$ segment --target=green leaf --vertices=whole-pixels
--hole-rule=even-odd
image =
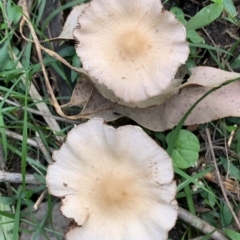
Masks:
[[[237,148],[236,146],[237,150],[236,148],[238,156],[240,156],[240,133],[238,130],[237,135]]]
[[[223,2],[224,10],[232,17],[238,16],[237,15],[237,11],[234,5],[232,0],[223,0]]]
[[[172,7],[170,10],[170,12],[172,12],[176,17],[179,21],[185,25],[187,22],[185,19],[185,17],[184,13],[180,8],[176,7]]]
[[[233,219],[232,213],[231,212],[229,208],[225,203],[222,209],[222,219],[225,225],[226,226],[230,225],[232,223]]]
[[[236,179],[236,180],[240,180],[240,170],[236,167],[235,167],[233,163],[224,158],[220,157],[221,162],[225,170],[225,171],[229,173],[229,177],[230,176]]]
[[[201,37],[195,30],[191,29],[188,31],[187,32],[187,38],[191,40],[191,42],[196,43],[202,43],[206,42],[203,40],[205,39]]]
[[[224,0],[212,0],[214,3],[219,4],[221,5],[223,1]]]
[[[233,230],[229,229],[225,229],[225,233],[227,236],[228,237],[232,240],[236,240],[240,239],[240,233],[237,232]]]
[[[208,202],[211,207],[214,207],[216,203],[216,198],[214,194],[208,194]]]
[[[13,235],[14,223],[13,219],[8,217],[1,214],[0,217],[0,239],[4,240],[13,239]],[[0,210],[6,212],[11,212],[11,209],[9,205],[5,204],[1,201],[1,193],[0,196]]]
[[[237,57],[236,58],[231,64],[231,68],[235,69],[236,68],[240,68],[240,55]]]
[[[211,237],[214,232],[215,231],[213,231],[209,233],[202,238],[200,239],[202,240],[206,240],[213,239]]]
[[[9,6],[8,4],[7,10],[8,18],[9,20],[15,22],[13,23],[17,23],[20,19],[22,15],[21,7],[20,9],[19,7],[14,5],[13,6]]]
[[[205,7],[201,10],[187,22],[186,26],[187,30],[194,29],[198,29],[210,24],[212,22],[218,18],[221,14],[223,10],[223,5],[219,5],[219,4],[214,3]]]
[[[78,58],[77,54],[75,54],[72,59],[72,66],[79,68],[81,65],[81,63],[79,57]],[[72,70],[71,73],[71,80],[73,83],[76,79],[78,75],[79,77],[79,73],[76,73],[78,72]]]
[[[176,141],[175,147],[173,151],[172,157],[174,165],[178,167],[179,168],[187,168],[191,166],[197,161],[199,156],[200,144],[198,138],[192,133],[186,130],[181,129],[180,132]],[[169,146],[172,137],[170,136],[175,132],[173,131],[167,135],[167,143]]]

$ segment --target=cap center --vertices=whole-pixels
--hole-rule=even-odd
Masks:
[[[125,32],[119,37],[118,42],[118,44],[120,48],[120,56],[123,58],[127,57],[134,58],[145,53],[147,44],[148,42],[146,38],[143,34],[138,31],[134,30],[132,30],[130,31]]]
[[[119,207],[124,206],[129,199],[128,198],[130,197],[129,193],[129,189],[128,189],[126,180],[124,179],[117,179],[113,177],[110,179],[102,179],[100,184],[99,187],[100,188],[102,204],[107,206],[109,207],[113,206],[117,206]]]

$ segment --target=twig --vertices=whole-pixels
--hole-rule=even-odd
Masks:
[[[35,137],[38,146],[40,150],[44,156],[45,160],[49,163],[47,164],[52,164],[53,162],[51,156],[45,146],[42,140],[39,136],[37,132],[36,134],[36,139]]]
[[[237,153],[230,149],[225,147],[226,146],[222,147],[224,146],[214,146],[213,144],[213,149],[225,151],[224,152],[227,154],[228,151],[231,155],[232,156],[236,156],[237,157],[238,156]],[[200,152],[203,152],[207,150],[207,147],[203,146],[205,147],[201,147]]]
[[[50,96],[52,105],[54,106],[57,113],[61,116],[73,120],[80,117],[80,118],[82,117],[77,115],[75,116],[67,116],[62,110],[53,92],[48,76],[43,60],[42,52],[41,51],[43,48],[40,43],[33,26],[30,20],[30,17],[28,11],[27,5],[27,1],[26,0],[22,0],[23,13],[23,17],[20,25],[20,29],[21,35],[23,35],[22,28],[23,25],[26,20],[27,23],[29,28],[32,35],[33,39],[35,43],[36,50],[41,67],[43,75],[48,92]],[[55,54],[55,53],[49,50],[51,53]],[[79,69],[75,69],[78,70],[79,72]]]
[[[212,145],[209,129],[207,127],[206,131],[208,142],[210,148],[211,154],[215,169],[218,181],[219,184],[224,198],[228,207],[231,212],[234,219],[239,229],[240,229],[240,223],[234,211],[233,210],[226,193],[224,186],[222,182],[220,173],[218,167],[217,162],[216,160],[214,151]]]
[[[190,240],[201,240],[206,236],[201,236],[197,237]]]
[[[46,188],[41,194],[37,200],[33,207],[34,210],[37,210],[39,206],[42,202],[46,195],[48,190]]]
[[[212,236],[211,234],[212,239],[217,240],[227,240],[229,239],[218,230],[209,224],[198,217],[190,213],[184,209],[180,207],[179,206],[178,213],[178,217],[195,228],[199,230],[205,234],[208,234],[212,232]]]
[[[5,129],[5,134],[10,137],[21,141],[23,140],[23,136],[19,134],[9,130]],[[27,144],[32,146],[34,147],[38,147],[38,145],[36,141],[32,139],[28,138],[27,139]]]
[[[51,130],[55,133],[56,132],[60,132],[61,130],[57,122],[53,117],[52,119],[52,115],[46,104],[43,102],[42,102],[43,100],[41,96],[38,92],[36,88],[32,82],[29,85],[29,94],[32,98],[40,112],[45,113],[46,113],[51,117],[47,117],[43,116],[44,119],[49,126]],[[17,68],[23,68],[22,64],[19,62],[14,52],[12,53],[14,61],[18,61],[17,64]],[[24,85],[28,84],[27,83],[26,77],[22,76],[21,79]],[[63,138],[60,136],[56,136],[56,137],[59,141],[63,141]]]
[[[214,41],[209,34],[205,28],[202,28],[202,29],[205,34],[209,39],[211,43],[212,43],[214,47],[218,47],[217,46]],[[219,62],[220,60],[219,52],[217,50],[217,56]]]
[[[56,120],[66,122],[75,124],[79,124],[80,122],[79,120],[77,121],[67,119],[57,116],[56,116],[46,113],[35,110],[36,109],[27,108],[23,106],[19,103],[17,103],[7,99],[4,100],[4,101],[9,104],[20,108],[24,110],[25,109],[29,112],[34,113],[32,114],[40,115],[44,117],[50,118],[50,117]],[[0,96],[0,100],[3,100],[4,98]]]
[[[227,144],[228,147],[230,147],[232,143],[233,138],[236,131],[237,130],[232,130],[234,131],[231,131]],[[235,125],[234,123],[234,127],[237,127],[236,123]]]
[[[226,190],[227,190],[227,194],[231,194],[229,193],[235,194],[237,198],[235,199],[240,200],[240,190],[238,182],[235,180],[227,178],[225,181],[223,180],[223,184]],[[218,183],[215,178],[213,173],[209,172],[210,173],[207,173],[203,176],[204,178],[205,179],[216,184],[218,184]],[[223,178],[221,175],[221,179],[223,179]]]
[[[4,157],[3,148],[2,144],[0,144],[0,170],[3,170],[5,167],[5,161]]]
[[[22,183],[22,174],[18,173],[14,173],[6,172],[0,170],[0,182],[5,182],[18,183]],[[33,176],[35,175],[30,174],[26,174],[25,176],[25,180],[26,184],[38,185],[42,184]]]
[[[33,83],[29,83],[29,93],[32,98],[35,103],[36,101],[36,107],[43,113],[47,113],[51,116],[51,113],[47,106],[44,102],[41,102],[42,98]],[[29,19],[27,1],[25,0],[22,1],[23,13],[23,18],[21,19],[25,19],[29,25],[30,31],[33,37],[33,39],[36,43],[36,47],[38,55],[39,55],[39,53],[37,45],[38,40],[33,27],[31,23],[28,19]],[[43,115],[43,117],[48,125],[52,131],[57,132],[61,131],[61,129],[56,120],[51,117],[44,117]],[[46,70],[43,63],[42,56],[39,56],[39,58],[42,68],[44,76],[45,78],[45,74],[47,76]],[[22,68],[23,66],[22,65],[13,52],[12,54],[15,61],[17,61],[17,68]],[[23,84],[27,86],[27,80],[25,77],[21,77]],[[63,141],[63,138],[60,136],[56,136],[56,137],[59,141]]]

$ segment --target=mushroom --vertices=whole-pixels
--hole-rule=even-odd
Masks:
[[[133,107],[145,107],[157,104],[173,93],[176,86],[180,84],[180,80],[174,80],[174,77],[180,65],[184,63],[188,59],[189,49],[188,44],[186,41],[186,32],[184,27],[175,17],[172,13],[164,10],[160,0],[92,0],[78,20],[79,26],[74,30],[73,35],[77,42],[76,51],[81,60],[83,67],[88,73],[98,90],[104,97],[121,104]]]
[[[50,194],[62,198],[62,204],[61,211],[66,217],[71,218],[76,222],[76,227],[71,229],[66,235],[66,239],[73,240],[136,240],[166,240],[169,230],[174,226],[177,216],[177,203],[175,199],[176,189],[176,184],[173,180],[173,169],[171,160],[167,153],[139,127],[127,125],[116,129],[105,124],[101,118],[95,118],[72,129],[69,133],[66,141],[59,150],[54,152],[53,158],[56,162],[48,167],[46,180]]]

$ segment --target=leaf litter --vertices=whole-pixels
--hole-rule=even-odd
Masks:
[[[84,108],[78,117],[87,116],[88,118],[99,117],[103,118],[107,121],[113,121],[121,117],[128,117],[134,120],[145,128],[155,131],[163,131],[172,128],[177,125],[179,121],[193,104],[201,97],[208,92],[211,88],[219,86],[229,80],[239,78],[240,74],[232,72],[229,72],[210,67],[197,67],[192,69],[192,74],[188,81],[175,90],[175,94],[161,105],[145,108],[132,108],[113,103],[101,96],[95,88],[93,91],[84,92],[84,88],[82,91],[73,91],[72,100],[64,106],[82,106],[75,101],[75,99],[87,99],[87,95],[89,97],[88,101]],[[240,98],[239,100],[240,85],[240,81],[235,81],[213,92],[199,103],[189,115],[184,124],[186,126],[204,123],[226,117],[231,116],[240,116]],[[79,86],[77,83],[77,89]]]

